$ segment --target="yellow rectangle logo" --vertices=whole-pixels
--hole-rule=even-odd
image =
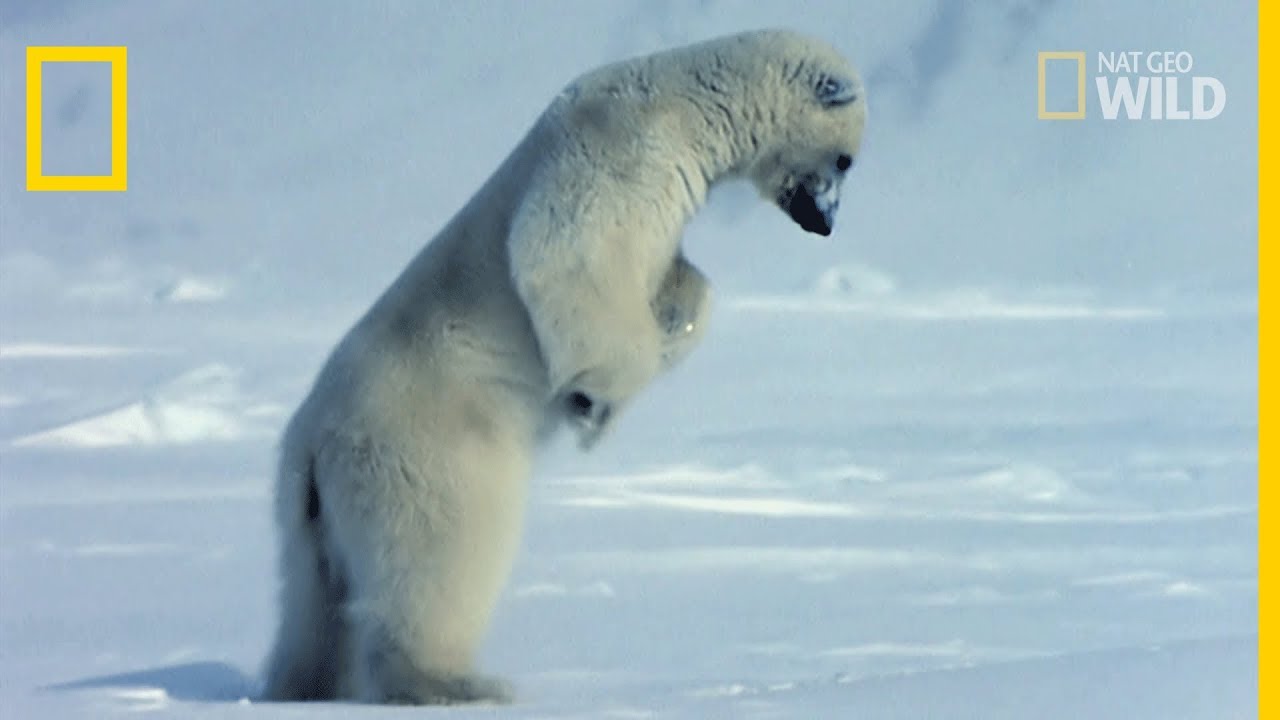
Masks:
[[[27,152],[26,179],[28,191],[125,191],[127,187],[127,48],[122,46],[103,46],[99,47],[27,47]],[[104,63],[110,64],[111,106],[111,170],[109,175],[69,175],[47,176],[43,174],[42,64],[47,62]]]
[[[1051,51],[1038,53],[1038,119],[1067,120],[1077,120],[1085,118],[1085,86],[1086,82],[1085,53],[1081,51]],[[1074,60],[1077,65],[1077,106],[1075,111],[1048,111],[1046,104],[1046,65],[1048,60]]]

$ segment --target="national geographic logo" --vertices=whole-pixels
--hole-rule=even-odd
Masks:
[[[127,187],[127,47],[27,47],[26,138],[27,157],[26,170],[27,191],[125,191]],[[110,88],[111,92],[110,173],[105,175],[45,175],[43,171],[43,111],[42,106],[43,64],[52,62],[71,63],[107,63],[110,68]]]
[[[1209,120],[1217,117],[1225,110],[1227,94],[1223,83],[1216,77],[1192,74],[1195,65],[1192,53],[1185,51],[1115,51],[1097,53],[1094,80],[1096,107],[1104,120],[1128,119],[1133,120]],[[1038,118],[1044,120],[1081,120],[1087,115],[1087,57],[1085,51],[1050,51],[1038,53]],[[1050,92],[1057,98],[1067,97],[1068,103],[1051,103],[1047,96]],[[1071,72],[1070,82],[1058,71],[1064,69]],[[1048,77],[1051,64],[1055,66],[1055,77]]]

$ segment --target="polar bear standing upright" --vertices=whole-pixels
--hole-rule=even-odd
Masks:
[[[717,181],[744,176],[806,231],[830,234],[842,179],[856,157],[865,120],[865,102],[855,70],[828,45],[790,32],[766,31],[737,35],[610,65],[584,75],[560,94],[492,177],[415,259],[337,346],[283,436],[274,512],[282,534],[282,619],[267,669],[266,696],[281,700],[353,698],[371,702],[436,703],[506,700],[510,693],[502,681],[474,673],[473,658],[517,550],[531,453],[540,438],[566,420],[585,447],[592,444],[640,389],[687,354],[701,335],[708,302],[707,281],[680,252],[681,231]]]

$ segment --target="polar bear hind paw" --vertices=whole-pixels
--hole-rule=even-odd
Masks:
[[[515,697],[511,684],[502,678],[479,674],[460,675],[424,675],[412,686],[385,690],[369,700],[379,703],[410,705],[506,704],[510,704]]]

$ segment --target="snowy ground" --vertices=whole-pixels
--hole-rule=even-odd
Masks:
[[[1257,715],[1256,120],[1253,15],[1186,3],[1152,18],[1139,3],[801,3],[580,3],[560,9],[390,3],[364,5],[6,2],[0,18],[0,717],[110,717],[145,710],[180,717],[408,716],[422,710],[261,704],[251,701],[273,623],[274,543],[267,510],[274,438],[326,352],[352,319],[498,162],[552,92],[579,71],[607,60],[748,27],[787,24],[833,39],[866,69],[873,110],[870,138],[831,241],[803,236],[773,210],[728,187],[690,230],[689,250],[721,290],[712,330],[702,348],[643,397],[598,452],[579,456],[566,441],[547,449],[533,481],[525,548],[485,649],[485,666],[514,680],[520,696],[514,707],[453,709],[450,714],[553,718],[1245,718]],[[123,195],[29,195],[22,191],[22,50],[31,44],[126,44],[130,47],[131,189]],[[1034,51],[1184,46],[1230,90],[1229,113],[1197,126],[1035,122]],[[47,142],[90,148],[107,103],[95,84],[71,73],[47,78]]]

